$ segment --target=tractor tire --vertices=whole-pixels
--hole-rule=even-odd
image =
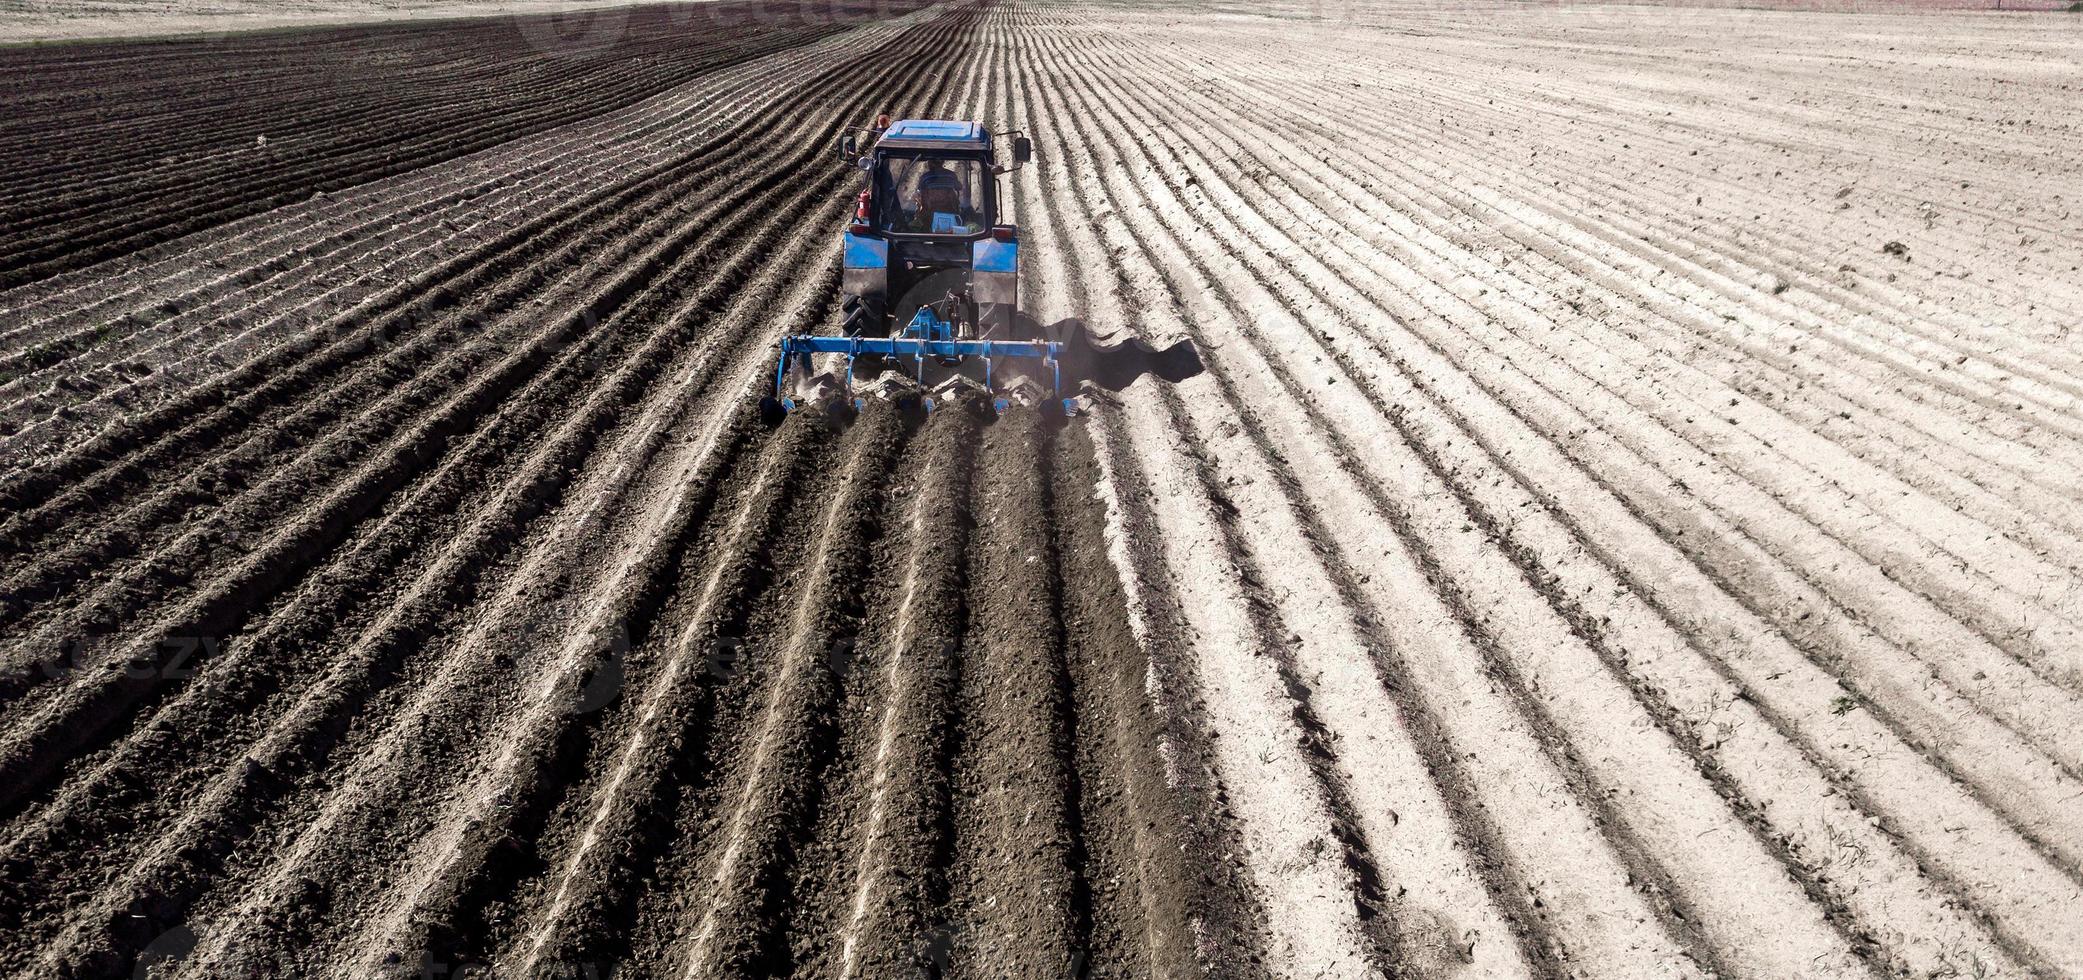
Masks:
[[[1022,330],[1021,318],[1017,316],[1017,310],[1010,304],[987,303],[978,305],[979,336],[984,339],[1004,341],[1009,340],[1030,340],[1035,338],[1024,334],[1032,332]]]
[[[863,295],[847,294],[842,301],[842,332],[849,337],[859,336],[880,337],[889,335],[889,328],[885,320],[882,296],[870,294]]]

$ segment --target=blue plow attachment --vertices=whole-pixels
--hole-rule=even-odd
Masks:
[[[929,339],[913,336],[890,338],[795,335],[783,337],[775,375],[774,404],[784,412],[797,408],[794,399],[787,394],[786,379],[792,357],[806,374],[811,371],[810,357],[814,354],[843,354],[847,356],[846,389],[850,398],[853,390],[853,360],[866,353],[892,358],[911,358],[918,379],[923,385],[925,365],[929,358],[946,363],[969,358],[980,358],[984,366],[984,383],[998,412],[1009,408],[1008,400],[1000,395],[992,377],[997,360],[1008,358],[1040,359],[1045,365],[1055,396],[1067,414],[1075,414],[1075,400],[1062,397],[1060,355],[1063,345],[1056,342]],[[924,399],[925,408],[932,410],[932,399]]]

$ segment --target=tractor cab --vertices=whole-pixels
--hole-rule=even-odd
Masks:
[[[943,237],[971,237],[985,234],[997,221],[995,176],[998,172],[991,134],[978,123],[903,119],[880,130],[868,155],[856,157],[869,174],[866,215],[872,229],[887,235],[923,235]],[[1016,140],[1015,157],[1024,161],[1025,138]]]
[[[876,153],[871,176],[872,226],[885,234],[967,237],[983,234],[995,221],[995,187],[986,156],[937,150],[886,150]]]

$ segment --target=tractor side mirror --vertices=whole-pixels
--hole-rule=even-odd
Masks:
[[[1024,164],[1030,161],[1032,156],[1032,147],[1031,140],[1023,135],[1013,139],[1013,156],[1016,163]]]
[[[855,135],[847,134],[840,137],[838,150],[841,158],[850,161],[859,156],[858,147],[858,140]]]

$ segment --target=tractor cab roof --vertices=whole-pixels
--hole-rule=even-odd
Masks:
[[[989,149],[990,133],[978,122],[906,119],[892,123],[881,135],[876,144],[878,149],[980,151]]]

